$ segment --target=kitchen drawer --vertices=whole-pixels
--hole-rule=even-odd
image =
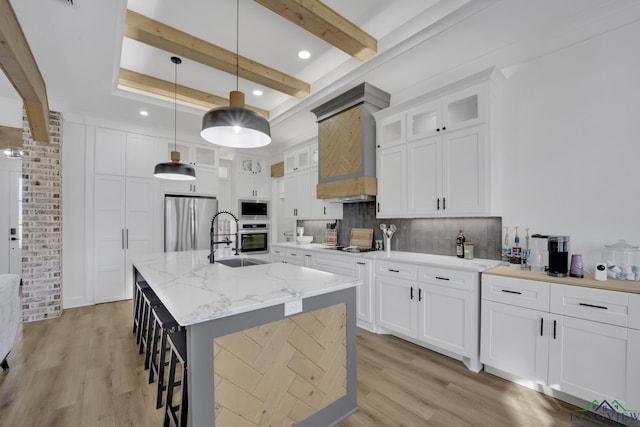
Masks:
[[[333,273],[345,275],[353,277],[355,276],[355,259],[349,255],[336,255],[314,254],[311,265],[311,268]]]
[[[420,283],[424,283],[471,291],[476,290],[478,286],[478,273],[468,272],[438,268],[428,267],[420,267],[418,270],[418,280]]]
[[[640,294],[629,294],[629,328],[640,330]]]
[[[395,262],[383,261],[376,261],[375,266],[375,274],[384,276],[391,277],[399,278],[407,280],[417,280],[418,274],[418,266],[410,264],[399,263]]]
[[[481,278],[482,288],[482,299],[494,301],[521,307],[549,312],[549,283],[482,274]]]
[[[551,298],[550,311],[556,314],[600,322],[625,327],[629,326],[629,294],[621,292],[567,285],[551,284]]]

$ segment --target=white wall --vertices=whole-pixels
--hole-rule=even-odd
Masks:
[[[84,305],[88,302],[86,285],[85,234],[85,126],[73,123],[63,122],[62,158],[63,168],[62,186],[63,232],[63,262],[62,279],[63,309]]]
[[[583,254],[585,268],[593,271],[593,263],[600,260],[602,246],[623,238],[635,245],[640,245],[640,180],[637,175],[640,162],[640,91],[638,41],[640,37],[640,22],[630,25],[560,51],[523,64],[508,72],[509,77],[504,89],[504,113],[503,142],[505,158],[503,226],[530,227],[532,233],[570,235],[570,252]]]

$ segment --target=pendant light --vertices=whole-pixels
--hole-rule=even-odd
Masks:
[[[235,148],[255,148],[267,145],[271,142],[270,127],[268,122],[263,116],[256,112],[245,108],[244,94],[238,90],[239,68],[239,0],[237,0],[236,23],[236,90],[230,92],[230,106],[211,109],[203,116],[201,136],[207,141],[218,145]]]
[[[161,163],[157,164],[154,169],[154,177],[171,180],[195,180],[196,177],[194,168],[186,164],[180,163],[180,152],[177,151],[177,66],[182,62],[180,58],[174,56],[170,59],[175,65],[174,92],[174,151],[171,152],[171,162]]]

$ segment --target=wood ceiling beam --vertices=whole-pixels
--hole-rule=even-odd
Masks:
[[[0,0],[0,67],[23,100],[33,139],[37,141],[49,142],[49,109],[45,83],[9,0]]]
[[[318,37],[337,48],[362,61],[366,60],[377,53],[377,40],[348,20],[318,0],[255,0],[256,2]]]
[[[22,128],[17,128],[4,126],[0,126],[0,149],[11,148],[21,148],[23,144],[22,135]]]
[[[220,47],[130,10],[127,11],[124,34],[127,37],[154,47],[223,71],[235,75],[236,73],[236,53]],[[303,98],[309,95],[310,91],[309,84],[277,70],[258,63],[240,55],[238,61],[238,73],[239,77],[292,96]]]
[[[215,108],[223,106],[229,106],[229,100],[225,98],[194,89],[186,86],[178,85],[174,92],[174,83],[126,69],[121,68],[119,75],[119,84],[134,89],[173,99],[175,93],[179,101],[188,103],[208,108]],[[269,111],[252,106],[246,104],[246,108],[257,112],[264,116],[268,121],[269,118]]]

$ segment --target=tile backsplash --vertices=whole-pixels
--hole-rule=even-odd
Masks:
[[[375,202],[344,204],[343,220],[337,220],[338,241],[339,245],[349,245],[351,228],[374,228],[374,240],[383,240],[383,235],[379,224],[395,225],[397,230],[392,239],[392,250],[426,253],[444,255],[455,255],[455,247],[458,230],[462,229],[467,242],[474,242],[475,258],[500,259],[502,221],[501,217],[428,218],[408,219],[377,219],[375,215]],[[305,227],[305,234],[314,236],[313,242],[320,243],[325,241],[327,225],[336,221],[314,220],[303,220],[297,222],[297,226]]]

